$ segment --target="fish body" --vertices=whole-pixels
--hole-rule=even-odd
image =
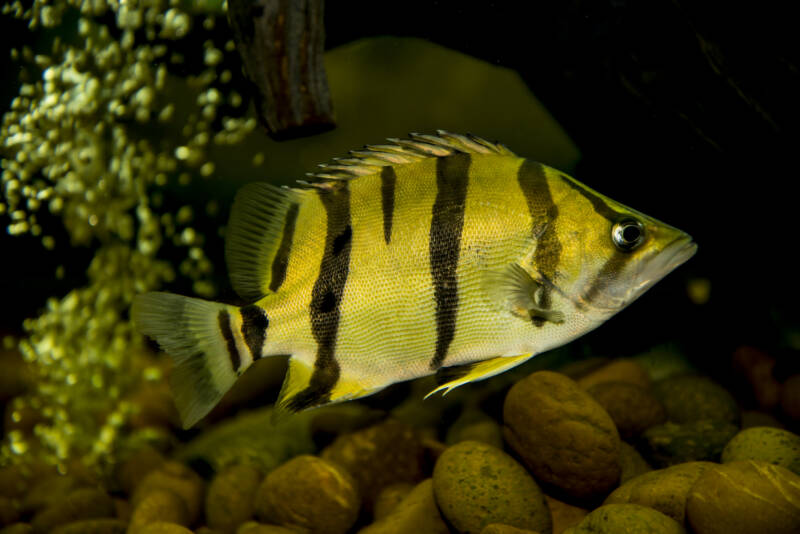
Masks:
[[[369,395],[393,383],[438,373],[443,391],[502,372],[542,352],[561,345],[602,324],[697,250],[689,235],[601,195],[558,170],[516,155],[502,145],[441,131],[352,152],[352,157],[325,166],[317,176],[325,181],[296,188],[281,188],[259,183],[246,185],[236,197],[226,239],[226,254],[232,285],[250,305],[239,307],[164,293],[137,296],[132,315],[141,332],[153,337],[177,362],[172,379],[177,405],[187,427],[205,415],[254,360],[273,355],[291,354],[289,369],[276,406],[286,413]]]

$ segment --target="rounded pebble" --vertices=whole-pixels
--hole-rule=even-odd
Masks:
[[[375,520],[381,519],[386,516],[414,489],[414,485],[407,483],[398,483],[386,487],[381,491],[375,501],[373,515]]]
[[[795,421],[800,421],[800,374],[796,374],[791,376],[783,383],[781,392],[780,401],[781,408],[784,414]]]
[[[756,427],[786,428],[773,414],[755,410],[746,410],[741,412],[741,428],[744,429]]]
[[[191,530],[181,525],[168,522],[154,522],[142,527],[142,529],[137,531],[136,534],[193,534]]]
[[[275,525],[266,525],[251,521],[242,525],[237,529],[236,534],[298,534],[298,530],[297,530]]]
[[[153,523],[166,522],[187,526],[189,522],[189,514],[184,500],[171,490],[160,488],[153,488],[150,492],[140,497],[132,512],[130,520],[130,534],[138,534],[144,527]]]
[[[49,533],[57,526],[84,519],[105,518],[113,517],[115,509],[113,501],[104,491],[94,488],[81,488],[70,492],[64,498],[54,502],[34,516],[31,522],[35,532]]]
[[[651,382],[647,372],[645,368],[635,361],[630,359],[617,359],[598,369],[578,379],[577,382],[582,388],[587,389],[595,385],[606,382],[622,382],[640,387],[644,389],[649,389]]]
[[[383,518],[360,530],[358,534],[448,534],[449,530],[440,513],[435,500],[432,479],[427,479],[416,486]]]
[[[753,427],[739,432],[728,443],[723,450],[721,458],[722,463],[744,460],[759,460],[768,463],[785,467],[796,474],[800,475],[800,436],[786,430],[767,427]]]
[[[228,467],[216,475],[209,486],[205,501],[206,520],[209,526],[222,532],[234,532],[237,526],[247,521],[253,517],[254,509],[254,502],[253,498],[264,477],[260,469],[251,464],[239,464]]]
[[[146,446],[137,450],[131,454],[119,464],[114,473],[115,479],[120,488],[128,495],[132,495],[139,483],[152,471],[162,466],[166,461],[163,455],[152,447]]]
[[[447,432],[445,443],[449,445],[468,440],[483,442],[499,448],[503,448],[502,428],[496,421],[485,414],[477,410],[465,410],[459,417],[450,427]]]
[[[174,461],[168,461],[147,474],[136,487],[131,500],[134,510],[142,498],[155,489],[167,489],[182,498],[188,513],[187,524],[192,524],[198,519],[204,497],[205,487],[202,479],[195,472],[185,465]]]
[[[58,527],[47,533],[49,534],[126,534],[127,530],[127,524],[122,520],[109,518],[107,519],[91,519],[72,522]]]
[[[607,412],[587,393],[565,375],[548,371],[539,371],[516,383],[506,396],[504,407],[504,436],[509,444],[523,460],[537,480],[557,487],[575,498],[589,498],[604,494],[618,483],[620,472],[619,458],[620,450],[620,439],[615,426]]]
[[[320,456],[324,459],[344,467],[355,479],[360,493],[363,497],[365,507],[369,510],[373,508],[374,500],[383,488],[394,483],[405,482],[416,484],[425,478],[424,469],[426,452],[421,437],[414,428],[398,421],[391,419],[352,433],[341,435],[330,445],[323,450]]]
[[[546,501],[552,517],[552,534],[560,534],[569,528],[578,525],[586,516],[589,512],[585,509],[564,502],[546,495]]]
[[[615,490],[605,499],[604,504],[638,504],[657,510],[683,524],[685,517],[686,501],[693,485],[707,469],[712,468],[717,464],[709,462],[689,462],[650,472],[628,481]]]
[[[35,512],[47,507],[47,506],[65,498],[67,494],[78,486],[78,482],[75,477],[67,475],[52,475],[41,478],[38,482],[33,483],[29,490],[21,502],[21,512],[26,513]]]
[[[718,461],[725,446],[738,431],[736,426],[726,421],[716,420],[702,420],[682,424],[678,424],[670,422],[652,427],[642,434],[641,449],[646,459],[650,461],[655,467],[664,467],[690,461]]]
[[[617,381],[613,382],[602,382],[587,388],[587,392],[608,412],[617,428],[621,438],[627,440],[637,436],[650,427],[666,422],[666,411],[660,402],[646,389],[638,385]]]
[[[0,534],[33,534],[33,527],[26,523],[15,523],[0,529]]]
[[[269,473],[260,486],[255,497],[255,515],[261,520],[289,527],[299,527],[307,529],[312,533],[341,534],[348,531],[357,518],[360,506],[360,500],[355,481],[346,471],[337,465],[317,457],[303,454],[287,462]]]
[[[697,534],[742,534],[749,533],[794,534],[800,531],[800,477],[785,468],[763,462],[748,460],[719,465],[706,470],[691,489],[687,503],[687,522]]]
[[[534,480],[519,463],[500,449],[475,441],[465,441],[450,447],[442,453],[435,466],[433,476],[433,487],[436,500],[442,513],[459,532],[479,534],[486,525],[493,523],[501,523],[543,532],[551,532],[551,517],[542,492]]]
[[[582,522],[568,531],[571,534],[686,534],[686,530],[675,520],[653,509],[635,504],[608,504],[600,507],[588,514]]]
[[[481,532],[480,534],[540,534],[535,531],[530,530],[526,529],[522,529],[508,525],[498,523],[494,523],[486,526]]]
[[[0,496],[0,527],[14,523],[18,521],[20,517],[19,505],[17,501],[8,497]]]
[[[634,447],[623,441],[621,442],[620,457],[621,474],[619,483],[621,485],[634,478],[645,473],[652,471],[652,468]]]
[[[707,377],[690,374],[685,374],[667,378],[655,383],[652,390],[655,397],[659,399],[665,408],[670,421],[678,423],[685,423],[709,419],[725,421],[736,424],[740,419],[739,409],[736,401],[730,393],[721,386]]]

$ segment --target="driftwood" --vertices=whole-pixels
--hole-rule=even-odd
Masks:
[[[228,0],[228,16],[247,76],[256,87],[255,101],[259,119],[272,138],[283,139],[315,134],[335,127],[334,114],[323,61],[324,45],[323,0]]]

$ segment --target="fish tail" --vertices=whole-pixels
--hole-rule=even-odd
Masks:
[[[135,297],[131,313],[134,324],[140,332],[155,339],[163,350],[173,358],[174,368],[170,378],[176,404],[185,429],[191,427],[211,410],[245,370],[254,360],[251,347],[259,337],[258,328],[262,342],[266,327],[266,315],[254,306],[239,307],[162,292],[152,292]]]

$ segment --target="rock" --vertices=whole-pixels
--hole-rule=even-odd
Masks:
[[[257,464],[265,474],[295,456],[312,453],[315,449],[311,435],[310,422],[315,413],[324,409],[299,413],[273,424],[272,419],[273,410],[271,407],[242,413],[233,418],[227,419],[205,430],[180,450],[175,458],[191,466],[196,462],[209,466],[212,471],[219,472],[227,466],[245,463]]]
[[[780,402],[781,408],[784,414],[795,421],[800,421],[800,374],[795,374],[786,379],[783,384],[781,393]]]
[[[478,534],[487,524],[500,523],[549,534],[551,530],[551,518],[542,492],[534,480],[521,465],[500,449],[475,441],[464,441],[450,447],[440,456],[434,468],[433,485],[436,501],[442,513],[458,532]]]
[[[68,475],[50,475],[42,478],[36,482],[32,482],[30,489],[21,502],[20,511],[25,514],[36,512],[56,502],[65,498],[67,494],[77,487],[79,483],[75,477]]]
[[[0,529],[0,534],[33,534],[33,527],[26,523],[15,523]]]
[[[588,514],[584,520],[576,527],[567,531],[571,534],[617,534],[621,533],[632,534],[686,534],[685,529],[675,520],[653,509],[635,504],[608,504],[600,507]]]
[[[653,348],[632,358],[636,362],[645,369],[651,381],[654,382],[678,375],[692,373],[696,371],[686,355],[674,346],[666,345],[662,345]]]
[[[254,496],[264,477],[259,468],[251,464],[240,464],[226,468],[215,476],[209,486],[205,501],[206,519],[209,526],[221,532],[235,532],[236,528],[253,517],[254,509]]]
[[[132,496],[131,501],[134,511],[138,506],[139,502],[147,495],[156,489],[166,489],[183,499],[188,515],[186,524],[192,524],[198,519],[205,493],[204,482],[195,472],[183,464],[175,461],[169,461],[147,474],[137,486]]]
[[[786,430],[766,427],[755,427],[740,431],[730,440],[723,450],[721,458],[722,463],[745,460],[759,460],[768,463],[785,467],[796,474],[800,475],[800,436]]]
[[[151,446],[146,446],[130,454],[119,463],[114,473],[114,477],[117,484],[126,494],[132,495],[135,489],[142,480],[152,471],[163,465],[166,460],[164,456]]]
[[[684,424],[668,423],[652,427],[644,432],[640,441],[643,454],[647,460],[657,467],[664,467],[684,462],[697,461],[718,461],[725,446],[738,431],[736,426],[725,421],[715,420],[704,420],[689,422]]]
[[[372,509],[375,499],[382,489],[389,485],[402,482],[416,484],[425,478],[424,470],[426,453],[422,440],[417,431],[408,425],[391,419],[356,432],[339,436],[332,444],[324,449],[320,456],[324,459],[342,466],[352,475],[364,500],[364,505],[368,511]]]
[[[434,497],[433,484],[432,479],[427,479],[416,486],[383,518],[360,530],[358,534],[403,534],[407,533],[420,534],[448,534],[449,530],[441,516]]]
[[[496,523],[486,526],[481,532],[480,534],[538,534],[537,532],[530,530],[526,529],[522,529],[508,525]]]
[[[661,402],[665,408],[670,421],[678,423],[684,423],[710,419],[724,421],[737,425],[740,417],[738,405],[730,393],[719,385],[708,378],[703,376],[688,374],[674,376],[657,382],[653,386],[653,393]]]
[[[552,517],[552,534],[560,534],[567,529],[577,525],[584,519],[589,512],[585,509],[564,502],[546,495],[545,494],[546,501]]]
[[[261,520],[289,527],[298,527],[308,529],[311,533],[342,534],[348,531],[357,518],[360,506],[360,500],[355,481],[344,469],[335,464],[314,456],[304,455],[295,458],[277,468],[268,474],[260,486],[255,497],[255,514]]]
[[[0,496],[12,499],[19,499],[26,495],[28,491],[33,484],[30,475],[24,467],[20,465],[10,465],[0,468]]]
[[[537,480],[557,487],[575,498],[590,498],[604,494],[618,482],[620,474],[619,458],[620,439],[615,426],[609,415],[592,397],[566,376],[548,371],[539,371],[530,375],[513,386],[506,397],[504,407],[504,438],[523,460]]]
[[[62,499],[55,501],[35,515],[31,523],[35,532],[44,534],[48,534],[58,526],[84,519],[105,518],[111,518],[114,514],[114,507],[113,500],[104,491],[94,488],[82,488],[71,491]]]
[[[620,459],[621,474],[619,483],[621,485],[634,478],[645,473],[652,471],[652,467],[648,464],[636,449],[624,441],[621,442]]]
[[[135,410],[131,417],[130,422],[131,427],[136,428],[163,427],[168,428],[180,428],[180,418],[175,405],[174,398],[169,385],[166,380],[156,382],[150,381],[143,382],[128,400]]]
[[[745,429],[753,427],[761,427],[784,428],[786,427],[772,414],[756,410],[746,410],[741,412],[741,428]]]
[[[6,497],[0,495],[0,527],[14,523],[18,521],[20,517],[19,504],[16,500]]]
[[[266,525],[251,521],[240,526],[236,533],[237,534],[299,534],[300,531],[297,530],[275,525]]]
[[[587,392],[606,410],[612,419],[622,439],[626,440],[636,437],[646,429],[666,421],[666,411],[659,401],[648,390],[638,385],[616,381],[614,382],[602,382],[587,388]]]
[[[577,380],[578,385],[584,389],[588,389],[595,385],[606,382],[622,382],[640,387],[646,390],[650,388],[651,382],[646,370],[639,364],[635,361],[630,359],[617,359],[604,366]]]
[[[48,532],[48,534],[126,534],[127,526],[125,522],[118,519],[106,518],[108,519],[90,519],[72,522],[58,527],[53,530]]]
[[[153,488],[147,493],[140,497],[133,509],[130,520],[129,534],[138,534],[148,525],[161,522],[167,522],[185,526],[189,526],[189,514],[185,500],[171,490],[162,488]]]
[[[705,471],[718,465],[710,462],[689,462],[650,472],[629,480],[611,493],[605,500],[603,504],[639,504],[656,510],[683,524],[685,517],[686,500],[693,485]]]
[[[193,534],[191,530],[181,525],[167,522],[157,522],[146,525],[142,529],[137,531],[136,534]]]
[[[776,363],[774,358],[754,347],[741,346],[733,354],[733,367],[743,375],[751,385],[757,403],[760,408],[767,411],[773,410],[780,402],[781,386],[772,374]]]
[[[503,445],[502,428],[496,421],[481,411],[472,409],[464,411],[448,430],[445,441],[446,445],[452,445],[461,441],[469,440],[482,442],[502,449]]]
[[[687,503],[687,522],[697,534],[733,534],[756,533],[787,534],[800,532],[800,477],[785,468],[763,462],[748,460],[715,466],[705,471],[692,488]]]
[[[376,521],[386,516],[414,489],[414,485],[407,483],[398,483],[385,487],[379,494],[375,501],[373,512],[373,516]]]

